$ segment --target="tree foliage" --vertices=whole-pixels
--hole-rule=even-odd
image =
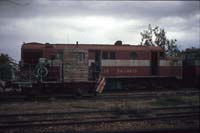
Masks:
[[[152,46],[159,46],[165,51],[166,55],[171,56],[176,56],[180,54],[180,50],[178,48],[176,43],[177,41],[178,40],[174,39],[169,40],[166,35],[166,33],[164,29],[160,28],[157,26],[153,28],[152,28],[150,24],[149,23],[148,29],[143,31],[144,32],[141,32],[142,39],[141,40],[141,45]]]
[[[13,60],[14,59],[10,58],[7,54],[1,54],[0,57],[0,79],[5,81],[6,80],[10,80],[12,76],[12,68],[11,64]]]
[[[9,63],[10,61],[10,59],[8,55],[6,54],[1,54],[0,57],[0,65]]]

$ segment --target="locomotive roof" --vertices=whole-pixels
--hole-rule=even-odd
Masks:
[[[163,51],[161,47],[155,46],[149,46],[135,45],[125,44],[121,45],[105,44],[79,44],[78,43],[78,48],[82,49],[93,50],[112,50],[116,51],[119,50],[123,50],[130,51],[128,50],[143,51],[157,51],[161,52]],[[22,49],[42,49],[46,47],[47,46],[54,47],[52,48],[59,49],[72,48],[76,48],[77,46],[76,44],[46,44],[34,42],[30,42],[32,43],[25,43],[22,45]]]

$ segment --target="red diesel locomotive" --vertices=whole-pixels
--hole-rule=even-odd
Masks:
[[[102,92],[105,85],[105,90],[114,89],[123,89],[146,88],[155,88],[176,87],[178,82],[182,77],[182,63],[181,59],[175,58],[166,58],[164,51],[160,47],[150,46],[133,45],[123,44],[119,41],[114,44],[78,44],[78,42],[75,44],[45,44],[33,42],[23,44],[21,50],[21,73],[20,78],[21,82],[16,83],[24,90],[33,90],[42,92],[42,91],[51,93],[61,91],[73,91],[81,93],[84,91],[89,91]]]

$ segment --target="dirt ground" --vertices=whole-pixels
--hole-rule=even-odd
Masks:
[[[60,99],[51,98],[48,100],[24,101],[8,102],[0,102],[0,115],[17,113],[21,114],[26,113],[35,113],[66,112],[93,111],[110,110],[118,112],[115,114],[106,113],[100,114],[87,114],[78,116],[68,115],[64,117],[69,118],[77,118],[82,120],[86,120],[92,117],[100,119],[103,119],[110,116],[114,116],[126,118],[127,116],[120,114],[128,110],[135,111],[134,116],[140,115],[146,111],[149,113],[150,108],[164,107],[175,106],[184,106],[191,105],[189,106],[198,105],[199,107],[199,95],[197,94],[189,95],[191,94],[179,95],[175,96],[173,91],[173,95],[169,93],[165,95],[157,94],[160,96],[153,98],[145,98],[141,97],[135,98],[126,98],[126,96],[117,98],[98,98],[92,97],[92,98]],[[175,128],[179,128],[192,126],[193,127],[199,127],[199,119],[191,119],[185,124],[187,120],[183,120],[151,121],[143,121],[123,122],[103,123],[95,125],[67,125],[51,126],[43,128],[36,128],[28,129],[30,128],[20,129],[11,129],[5,130],[11,132],[15,131],[18,132],[52,132],[65,131],[63,132],[70,131],[116,131],[133,129],[135,130],[140,129],[144,129]]]
[[[104,110],[117,109],[117,108],[126,110],[127,109],[142,109],[156,107],[167,106],[171,106],[192,105],[199,105],[199,95],[195,95],[175,96],[170,96],[170,94],[165,96],[147,99],[143,98],[133,99],[126,99],[126,97],[122,98],[106,99],[98,99],[94,98],[84,99],[55,99],[31,101],[10,102],[4,103],[6,102],[0,103],[0,114],[19,113],[33,113],[40,112],[38,113],[47,112],[69,112],[96,110]]]

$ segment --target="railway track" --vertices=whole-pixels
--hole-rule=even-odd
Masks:
[[[96,126],[100,124],[108,125],[111,124],[120,123],[122,124],[136,122],[143,122],[154,123],[164,121],[166,124],[167,122],[165,121],[173,120],[177,121],[178,120],[183,122],[187,120],[192,120],[198,117],[200,115],[192,114],[188,115],[188,114],[186,115],[174,116],[167,116],[153,117],[135,118],[122,118],[114,119],[108,118],[101,120],[91,120],[73,121],[64,120],[54,121],[46,121],[32,122],[9,124],[5,124],[0,126],[0,129],[6,130],[7,129],[11,130],[13,128],[23,129],[30,128],[43,128],[47,127],[66,126]],[[193,128],[199,128],[197,127],[193,126],[195,127]],[[103,129],[102,130],[105,132]]]
[[[173,91],[169,92],[161,91],[140,91],[133,92],[135,91],[127,92],[107,92],[99,95],[95,97],[95,96],[90,95],[86,95],[81,97],[77,97],[70,95],[61,94],[51,95],[43,95],[35,96],[31,98],[24,95],[7,95],[1,94],[0,97],[0,101],[3,102],[21,101],[25,101],[25,100],[29,101],[34,100],[46,100],[53,97],[53,98],[64,99],[85,99],[93,99],[97,100],[106,99],[114,99],[118,98],[129,99],[146,98],[146,99],[155,98],[168,95],[173,96],[180,96],[195,95],[199,95],[200,93],[200,91],[198,90],[192,91]]]
[[[179,116],[174,115],[168,116],[151,117],[137,118],[120,118],[116,119],[110,118],[106,118],[98,120],[91,120],[67,121],[70,119],[53,119],[47,120],[29,121],[7,122],[7,125],[5,121],[3,125],[2,123],[0,126],[0,128],[16,128],[32,127],[39,126],[39,127],[43,126],[47,126],[64,125],[68,125],[91,124],[105,123],[122,122],[140,121],[144,121],[159,120],[173,119],[177,119],[182,118],[180,119],[187,118],[194,118],[199,117],[199,114],[195,113],[189,113],[191,114],[186,113],[188,114],[177,115]]]
[[[136,93],[132,92],[134,93],[130,93],[124,94],[126,93],[120,94],[110,94],[104,93],[106,94],[101,95],[98,97],[97,98],[101,99],[101,98],[105,99],[118,98],[124,98],[128,99],[131,98],[129,99],[138,98],[153,98],[165,96],[169,95],[172,96],[179,96],[194,95],[199,95],[200,93],[199,91],[194,91],[186,92],[182,91],[178,91],[173,93],[163,92],[152,92]]]
[[[112,113],[116,111],[115,109],[112,109],[108,110],[99,110],[85,111],[69,112],[56,112],[40,113],[16,113],[0,114],[0,118],[2,119],[3,117],[7,119],[9,117],[21,117],[26,116],[24,117],[35,116],[41,116],[58,115],[68,115],[79,114],[83,114],[100,113]],[[171,106],[167,107],[159,107],[147,108],[147,110],[154,111],[154,112],[157,111],[165,111],[170,110],[168,111],[173,111],[176,110],[174,111],[184,110],[182,109],[186,110],[188,109],[193,111],[197,111],[198,112],[200,110],[200,106]],[[145,109],[140,109],[140,110],[144,110]],[[128,109],[128,113],[130,113],[129,111]],[[130,110],[133,111],[135,110]],[[137,110],[139,111],[139,109]],[[132,111],[131,113],[133,113]],[[1,119],[0,121],[1,123]]]
[[[56,112],[48,113],[18,114],[1,114],[0,117],[0,129],[22,128],[39,127],[44,127],[65,125],[95,125],[104,123],[129,122],[147,121],[170,120],[175,119],[173,120],[181,119],[186,120],[191,119],[195,119],[199,117],[199,106],[184,106],[180,107],[174,107],[156,108],[152,108],[148,110],[152,113],[154,114],[150,114],[145,111],[145,113],[141,111],[143,114],[138,116],[138,115],[133,114],[138,112],[133,111],[135,110],[124,112],[118,112],[115,110],[100,110],[76,112]],[[186,111],[178,112],[176,111],[181,110],[183,109],[189,109]],[[87,115],[91,117],[86,117],[85,116],[86,120],[83,120],[83,115]]]
[[[170,128],[156,129],[158,128],[154,129],[141,129],[137,130],[139,129],[135,130],[127,130],[111,131],[108,132],[112,133],[199,133],[199,128],[196,128],[192,127],[194,128],[188,127],[190,128]],[[58,132],[61,133],[63,132]],[[90,132],[89,130],[88,132]]]

